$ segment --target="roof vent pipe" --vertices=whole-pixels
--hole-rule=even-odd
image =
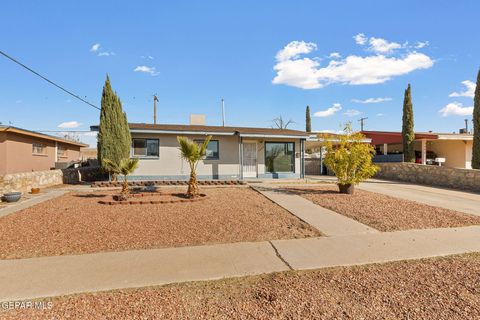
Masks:
[[[222,107],[222,124],[225,128],[225,111],[224,104],[224,100],[222,97],[221,101]]]

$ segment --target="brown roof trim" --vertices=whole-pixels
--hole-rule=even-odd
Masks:
[[[0,132],[10,132],[28,136],[44,139],[59,142],[66,144],[78,146],[82,147],[86,147],[89,145],[82,143],[73,141],[60,138],[49,135],[44,134],[37,132],[24,129],[10,126],[0,126]]]
[[[132,130],[153,130],[157,131],[188,132],[197,132],[202,133],[206,132],[214,134],[217,133],[227,133],[243,135],[272,135],[297,136],[300,138],[307,137],[310,135],[306,132],[296,130],[284,129],[264,128],[242,127],[217,126],[195,125],[165,124],[159,124],[133,123],[129,123],[129,128]],[[93,130],[95,127],[92,127]]]

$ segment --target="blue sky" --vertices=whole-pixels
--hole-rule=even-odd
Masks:
[[[183,1],[170,2],[148,1],[13,1],[3,3],[0,13],[0,49],[95,104],[100,105],[101,89],[107,73],[122,102],[130,122],[152,122],[152,94],[159,95],[158,122],[187,124],[189,113],[207,114],[207,125],[221,124],[220,98],[225,97],[227,125],[271,127],[271,120],[279,115],[296,122],[291,128],[304,129],[305,105],[311,106],[313,130],[339,130],[341,124],[351,120],[358,129],[358,118],[367,117],[366,130],[400,130],[404,88],[411,82],[416,131],[455,131],[463,126],[465,118],[471,118],[472,86],[480,65],[480,43],[475,35],[480,2],[472,1],[370,1]],[[89,126],[98,122],[98,111],[69,96],[6,59],[0,56],[0,122],[34,130],[61,130],[60,125],[68,130],[88,130]],[[92,143],[95,138],[82,134],[80,139]]]

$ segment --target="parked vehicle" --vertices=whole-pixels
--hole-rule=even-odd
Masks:
[[[440,164],[436,162],[435,159],[438,158],[436,154],[432,151],[427,151],[426,154],[426,164],[429,165],[438,165]],[[416,161],[414,162],[422,164],[422,155],[420,151],[415,151]]]

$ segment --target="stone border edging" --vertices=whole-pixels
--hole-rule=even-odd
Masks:
[[[152,186],[150,185],[157,186],[181,186],[188,185],[188,181],[184,180],[151,180],[147,181],[130,181],[128,186]],[[237,180],[199,180],[197,185],[243,185],[247,184],[243,181]],[[91,184],[92,187],[121,187],[123,182],[119,181],[96,181]]]
[[[207,194],[199,194],[199,197],[193,198],[188,198],[176,200],[130,200],[122,201],[110,200],[112,201],[102,200],[98,201],[99,204],[112,205],[134,205],[157,204],[164,204],[194,202],[205,200],[207,198]],[[136,194],[132,196],[140,198],[145,196],[152,195],[147,193],[140,194]],[[172,195],[174,194],[157,193],[160,195]]]

